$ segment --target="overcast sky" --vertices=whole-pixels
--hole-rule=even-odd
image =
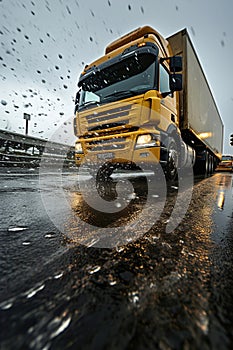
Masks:
[[[50,138],[55,131],[58,139],[72,143],[74,139],[72,134],[73,100],[77,87],[77,80],[85,63],[89,63],[103,54],[106,45],[121,35],[143,25],[149,25],[153,27],[166,37],[186,27],[188,30],[213,93],[225,127],[224,153],[233,153],[233,149],[229,145],[229,134],[233,133],[232,113],[233,107],[233,93],[232,89],[233,73],[232,63],[233,45],[233,26],[232,22],[233,6],[232,0],[112,0],[0,0],[0,37],[1,41],[0,68],[1,91],[0,96],[0,128],[18,132],[24,133],[23,112],[31,114],[29,133],[37,137]]]

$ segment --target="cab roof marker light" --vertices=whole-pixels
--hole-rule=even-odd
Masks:
[[[144,42],[142,43],[137,44],[138,47],[146,46],[146,43]]]

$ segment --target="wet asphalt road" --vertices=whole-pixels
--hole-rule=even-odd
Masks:
[[[84,201],[77,185],[77,173],[68,170],[60,180],[52,169],[38,176],[38,170],[10,169],[0,169],[1,188],[0,227],[0,330],[1,349],[231,349],[233,344],[233,273],[233,222],[232,173],[217,173],[209,178],[195,180],[190,204],[183,220],[172,232],[167,233],[166,228],[177,197],[177,186],[168,186],[166,205],[159,219],[143,234],[139,233],[146,224],[130,226],[131,234],[124,245],[121,236],[113,248],[97,246],[106,228],[110,226],[110,232],[121,223],[124,227],[128,219],[139,216],[146,202],[143,196],[143,183],[136,184],[136,196],[132,198],[130,209],[107,215],[97,211],[91,211]],[[155,207],[152,202],[148,220],[152,220]],[[88,179],[81,175],[80,179],[84,183]],[[96,228],[90,231],[88,224]],[[185,204],[186,191],[183,195]]]

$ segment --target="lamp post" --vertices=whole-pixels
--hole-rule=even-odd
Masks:
[[[24,113],[23,117],[26,121],[25,135],[28,135],[28,123],[31,117],[30,114]]]

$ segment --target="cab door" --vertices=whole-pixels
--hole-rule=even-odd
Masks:
[[[161,118],[159,127],[165,132],[168,130],[170,124],[173,123],[178,124],[176,108],[176,93],[174,93],[166,94],[170,91],[169,78],[169,74],[168,69],[165,65],[160,63],[159,66],[159,90],[161,98]],[[163,98],[163,94],[165,94],[164,97]]]

